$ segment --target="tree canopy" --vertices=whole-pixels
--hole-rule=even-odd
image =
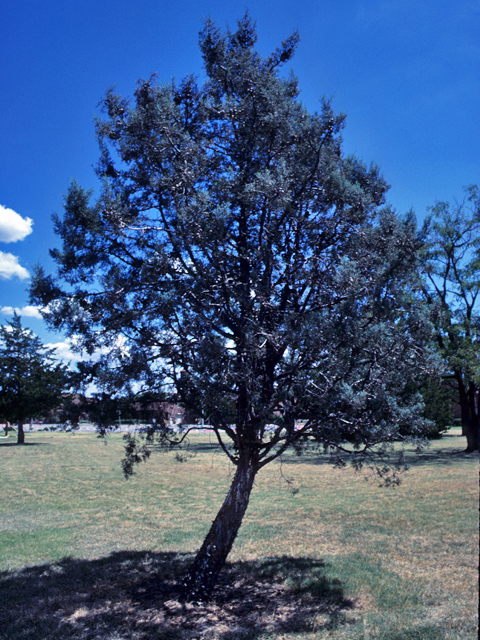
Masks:
[[[104,357],[105,385],[113,391],[131,390],[133,382],[148,389],[164,389],[213,430],[222,449],[236,468],[232,486],[185,581],[184,598],[204,597],[211,591],[240,526],[257,471],[292,447],[299,452],[312,441],[333,454],[344,451],[359,467],[371,451],[385,452],[386,445],[408,433],[421,434],[423,425],[421,396],[411,392],[412,381],[434,366],[426,346],[431,331],[417,302],[415,279],[419,246],[413,218],[399,216],[384,202],[388,186],[377,167],[343,154],[341,134],[345,118],[333,112],[330,102],[323,99],[319,113],[309,113],[300,100],[297,78],[282,69],[295,52],[299,35],[294,34],[266,59],[256,51],[256,27],[247,14],[235,30],[223,32],[208,20],[199,36],[207,79],[201,84],[191,76],[178,83],[159,84],[154,77],[139,83],[132,102],[108,90],[96,128],[101,152],[97,173],[103,183],[100,196],[92,202],[92,194],[73,182],[65,199],[64,218],[55,217],[55,228],[63,247],[51,251],[59,270],[54,277],[39,269],[32,284],[32,300],[48,306],[47,323],[77,336],[87,351],[110,344],[117,345]],[[135,441],[129,440],[126,471],[143,456]],[[164,426],[159,435],[169,442],[180,442]]]
[[[480,447],[480,311],[479,303],[480,285],[480,195],[476,185],[465,188],[465,196],[462,201],[451,204],[445,201],[438,202],[430,208],[430,214],[425,223],[424,231],[426,243],[423,252],[424,292],[435,328],[435,336],[438,348],[447,365],[447,379],[458,389],[463,432],[467,439],[467,451],[478,451]]]
[[[19,444],[24,444],[24,424],[28,419],[44,416],[62,403],[62,393],[66,389],[68,382],[66,367],[56,361],[53,350],[44,346],[39,338],[29,330],[22,327],[21,318],[15,313],[12,321],[0,327],[0,417],[17,425],[17,440]]]

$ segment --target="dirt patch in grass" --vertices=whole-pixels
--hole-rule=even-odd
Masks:
[[[330,629],[353,622],[352,611],[354,603],[345,597],[340,581],[326,578],[324,561],[310,558],[273,557],[257,561],[229,564],[223,573],[215,595],[208,603],[179,604],[178,599],[181,578],[192,557],[185,554],[162,553],[119,552],[97,560],[64,559],[60,562],[11,572],[3,572],[0,576],[0,638],[11,640],[35,640],[54,638],[82,640],[128,638],[132,640],[209,638],[213,640],[254,639],[264,634],[299,633]]]

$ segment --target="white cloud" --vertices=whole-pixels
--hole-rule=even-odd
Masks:
[[[5,253],[0,251],[0,279],[3,279],[7,280],[12,278],[17,277],[23,280],[27,279],[31,276],[26,269],[20,265],[18,261],[18,257],[10,253]]]
[[[11,315],[15,312],[20,316],[36,318],[37,319],[42,319],[39,307],[28,305],[21,308],[17,307],[5,306],[0,309],[1,313],[5,315]]]
[[[23,218],[13,210],[0,205],[0,241],[8,243],[9,242],[15,242],[23,239],[32,232],[33,219],[27,218]]]
[[[107,336],[104,346],[99,349],[98,354],[105,355],[110,354],[115,355],[118,357],[128,357],[130,354],[130,348],[127,341],[126,336],[118,334],[115,336]]]
[[[72,351],[72,347],[74,346],[75,342],[75,338],[67,338],[63,341],[53,343],[49,343],[45,344],[46,348],[55,349],[55,356],[59,359],[68,362],[77,362],[83,359],[81,355]]]

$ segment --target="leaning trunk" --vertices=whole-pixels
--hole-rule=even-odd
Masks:
[[[219,573],[222,568],[231,549],[240,527],[248,505],[257,469],[251,458],[246,458],[239,461],[230,489],[190,569],[183,582],[182,599],[188,601],[205,599],[210,596],[216,584]]]
[[[23,422],[19,421],[18,423],[17,432],[17,444],[24,444],[25,440],[24,428],[23,427]]]

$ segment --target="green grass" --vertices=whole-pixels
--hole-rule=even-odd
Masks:
[[[216,599],[205,605],[183,608],[175,602],[179,581],[221,503],[230,482],[232,469],[207,435],[191,437],[191,457],[181,464],[173,453],[157,452],[129,482],[122,478],[120,462],[124,450],[121,437],[114,435],[103,441],[89,434],[28,433],[26,446],[14,446],[13,439],[0,443],[2,494],[0,506],[0,640],[36,640],[58,638],[126,640],[215,638],[219,640],[317,640],[328,638],[371,640],[469,640],[477,637],[478,572],[478,456],[463,454],[464,440],[452,429],[446,437],[433,443],[422,456],[409,455],[411,468],[398,488],[383,489],[349,469],[334,469],[321,457],[289,457],[264,469],[258,476],[247,515],[221,579]]]

